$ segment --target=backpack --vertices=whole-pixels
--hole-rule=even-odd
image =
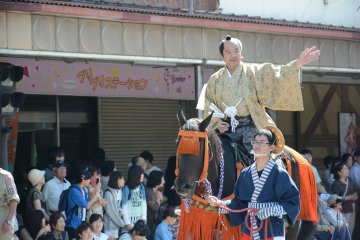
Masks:
[[[73,186],[71,186],[67,189],[62,191],[61,195],[60,196],[58,207],[58,211],[63,212],[65,212],[68,206],[68,197],[70,189]]]
[[[58,211],[62,212],[66,212],[66,211],[68,208],[68,200],[69,192],[71,188],[75,188],[79,189],[80,192],[80,188],[74,185],[73,185],[68,188],[69,189],[63,190],[63,191],[60,196],[58,207]]]

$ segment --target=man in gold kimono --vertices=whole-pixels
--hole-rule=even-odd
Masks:
[[[219,49],[226,66],[213,74],[201,94],[197,108],[204,110],[205,117],[214,110],[218,113],[224,113],[225,121],[218,121],[212,126],[220,133],[228,132],[236,142],[240,138],[249,153],[252,148],[250,141],[254,138],[255,133],[260,129],[271,129],[275,134],[280,142],[284,142],[282,134],[273,121],[270,116],[266,113],[265,108],[276,110],[299,111],[303,110],[303,101],[301,91],[301,67],[318,59],[321,52],[314,47],[305,49],[300,55],[298,59],[287,64],[277,66],[270,63],[265,63],[260,65],[254,64],[246,64],[242,62],[242,44],[240,40],[227,35],[225,39],[220,42]]]
[[[17,204],[19,203],[20,199],[18,194],[16,188],[13,177],[10,172],[0,168],[0,222],[1,226],[0,239],[3,240],[9,240],[13,239],[14,231],[14,227],[16,223],[16,212]]]

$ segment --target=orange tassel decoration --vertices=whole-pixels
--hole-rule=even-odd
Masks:
[[[293,149],[285,145],[285,150],[290,152],[291,154],[296,160],[298,166],[300,178],[300,189],[299,187],[300,195],[300,212],[298,218],[300,220],[304,220],[311,221],[314,223],[318,222],[317,196],[316,183],[314,174],[309,163],[297,152]]]
[[[193,137],[183,136],[180,140],[180,142],[178,146],[177,154],[185,154],[194,155],[198,156],[200,151],[200,145],[199,138],[195,136]]]
[[[191,205],[188,214],[185,210],[185,206],[183,201],[181,207],[181,212],[180,225],[178,235],[178,240],[188,240],[191,235],[191,239],[198,240],[208,240],[213,239],[213,236],[216,236],[216,239],[228,239],[241,240],[241,236],[240,227],[232,227],[227,221],[223,213],[219,215],[216,211],[212,210],[203,209],[196,206]]]

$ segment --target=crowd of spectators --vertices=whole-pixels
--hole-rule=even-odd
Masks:
[[[170,196],[169,202],[164,196],[165,174],[159,167],[153,165],[153,155],[148,151],[144,151],[132,159],[131,164],[127,170],[127,179],[125,180],[123,172],[116,169],[114,162],[106,158],[105,153],[102,149],[98,149],[90,161],[77,162],[69,166],[65,159],[64,150],[58,147],[53,147],[49,154],[50,162],[46,169],[33,168],[27,172],[28,187],[24,187],[23,194],[26,198],[26,204],[18,209],[19,230],[15,234],[21,240],[63,240],[78,239],[101,240],[113,240],[117,239],[126,240],[140,239],[171,240],[176,239],[178,216],[174,212],[179,206],[174,204],[174,196]],[[174,177],[170,178],[169,183],[172,187]]]
[[[78,162],[70,167],[66,164],[64,151],[60,148],[54,147],[49,155],[52,162],[43,170],[35,168],[28,171],[26,177],[29,185],[20,187],[22,203],[18,210],[19,229],[16,234],[20,240],[65,240],[76,239],[113,240],[117,239],[124,240],[140,239],[157,240],[171,240],[176,239],[179,216],[175,213],[180,203],[180,199],[171,187],[174,181],[175,157],[170,157],[165,172],[153,164],[153,156],[149,151],[145,151],[137,156],[133,157],[129,166],[126,181],[122,172],[117,170],[113,161],[107,160],[102,149],[89,162]],[[306,149],[301,152],[311,165],[315,175],[317,190],[319,194],[318,202],[319,218],[313,238],[321,240],[326,239],[357,239],[360,234],[355,226],[360,223],[360,206],[358,196],[360,188],[360,150],[356,150],[353,154],[345,154],[339,158],[328,156],[324,158],[324,171],[319,171],[312,164],[313,155],[310,150]],[[71,168],[71,174],[67,174]]]
[[[317,190],[319,195],[318,202],[319,221],[316,227],[316,231],[314,235],[314,239],[324,240],[331,239],[347,240],[348,239],[359,239],[360,235],[359,230],[353,226],[360,225],[360,206],[358,194],[360,193],[360,149],[357,150],[352,154],[347,153],[339,158],[332,156],[326,156],[323,161],[325,170],[320,174],[312,164],[312,153],[308,148],[301,152],[305,158],[309,161],[313,169],[317,185]]]

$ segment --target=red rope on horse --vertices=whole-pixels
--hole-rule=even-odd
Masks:
[[[262,220],[260,220],[260,226],[256,229],[254,229],[255,217],[256,213],[261,209],[251,208],[245,208],[238,210],[231,209],[225,205],[221,203],[216,199],[216,201],[214,201],[215,205],[229,212],[238,213],[244,212],[247,211],[247,213],[245,217],[245,222],[246,227],[250,230],[250,239],[254,238],[253,237],[253,234],[257,232],[260,232],[264,226],[264,221],[265,223],[265,230],[264,228],[265,234],[264,232],[265,240],[269,239],[268,238],[267,233],[268,223],[268,219]],[[248,217],[251,218],[251,222],[249,225],[249,223],[246,219],[248,219]],[[209,196],[210,198],[214,198],[213,196]]]

